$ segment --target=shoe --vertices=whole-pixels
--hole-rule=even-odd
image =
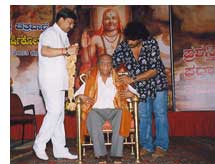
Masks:
[[[107,164],[107,156],[106,155],[104,156],[97,156],[99,157],[95,156],[96,161],[97,160],[98,160],[98,164]]]
[[[113,159],[113,163],[116,164],[122,164],[122,157],[114,156],[110,157]]]
[[[140,149],[140,156],[146,156],[151,154],[153,152],[151,152],[144,148]]]
[[[76,155],[74,155],[68,152],[66,153],[53,156],[57,159],[76,159],[79,157]]]
[[[152,158],[156,159],[157,158],[162,157],[166,155],[167,151],[166,151],[163,149],[159,147],[156,147],[155,152],[152,154]]]
[[[48,160],[49,159],[44,149],[44,151],[39,150],[34,146],[33,145],[33,150],[37,158],[38,158],[42,160]]]

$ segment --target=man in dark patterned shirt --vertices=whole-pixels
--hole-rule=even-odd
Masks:
[[[152,157],[155,158],[164,156],[169,147],[168,124],[167,113],[168,101],[167,88],[168,90],[167,78],[165,72],[165,68],[162,62],[160,57],[160,53],[157,41],[153,38],[149,36],[149,33],[143,24],[139,22],[132,22],[128,23],[124,31],[125,41],[121,42],[119,46],[116,49],[113,55],[113,64],[114,68],[119,68],[123,65],[128,71],[128,76],[122,76],[120,80],[132,85],[136,89],[140,96],[139,110],[140,144],[142,148],[141,151],[141,155],[146,155],[153,152]],[[152,113],[154,112],[155,119],[156,133],[155,139],[153,142],[152,131]]]

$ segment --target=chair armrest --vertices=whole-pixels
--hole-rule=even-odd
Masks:
[[[24,106],[24,111],[31,110],[33,111],[33,115],[35,116],[35,108],[34,104],[32,104]]]

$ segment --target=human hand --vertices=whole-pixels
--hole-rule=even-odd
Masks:
[[[134,82],[134,81],[131,77],[124,75],[120,76],[119,77],[119,81],[125,84],[130,84]]]
[[[77,55],[79,50],[79,46],[78,43],[74,43],[76,44],[70,45],[67,49],[68,56],[69,55]]]
[[[83,103],[86,103],[92,105],[96,102],[95,101],[94,99],[84,95],[85,94],[81,94],[80,96],[79,94],[79,97]]]
[[[123,90],[125,91],[118,91],[118,95],[122,98],[130,98],[134,96],[134,94],[128,90]]]
[[[91,43],[91,39],[86,29],[82,34],[81,39],[81,45],[83,48],[87,48]]]

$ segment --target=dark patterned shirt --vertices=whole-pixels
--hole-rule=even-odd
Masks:
[[[155,98],[157,90],[158,91],[160,91],[168,89],[167,76],[166,78],[165,69],[160,57],[160,52],[157,41],[153,38],[149,38],[149,39],[142,42],[142,47],[137,61],[133,55],[131,48],[129,46],[126,41],[121,42],[114,52],[113,57],[113,67],[116,68],[120,66],[122,64],[124,64],[127,69],[128,73],[130,77],[134,77],[151,69],[156,69],[158,73],[154,77],[147,80],[143,80],[133,83],[132,85],[137,91],[140,95],[140,101],[146,101],[147,97]]]

